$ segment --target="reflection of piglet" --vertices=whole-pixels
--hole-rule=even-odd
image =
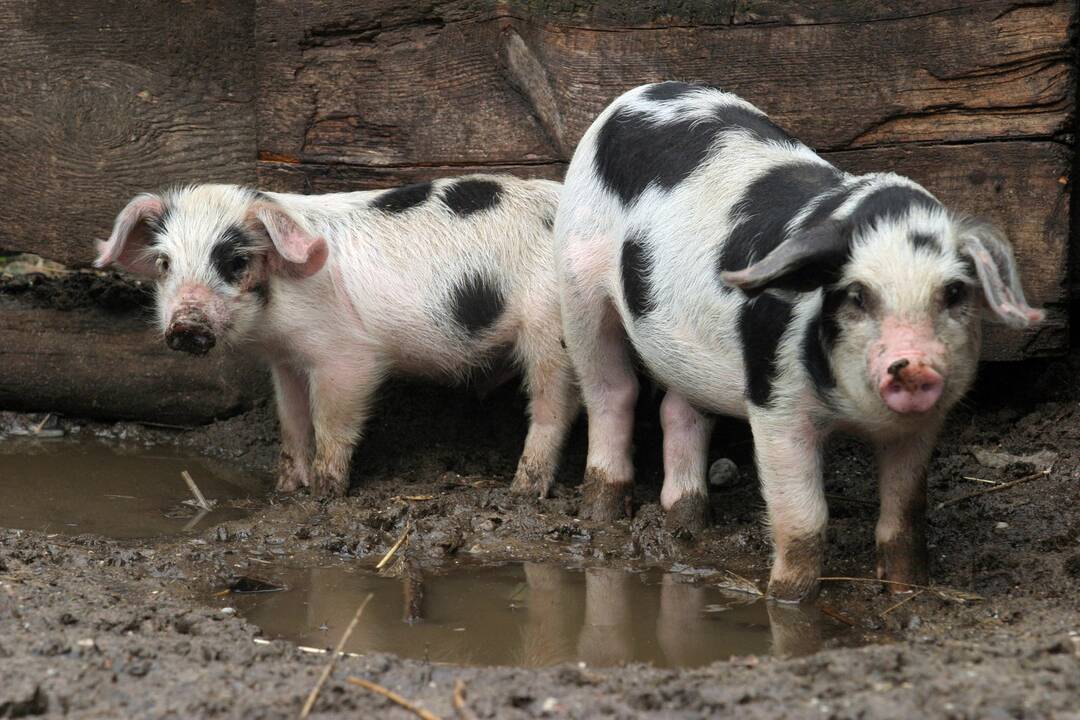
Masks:
[[[558,295],[551,260],[551,225],[559,188],[558,183],[498,176],[475,176],[420,184],[389,190],[315,196],[264,193],[229,185],[197,185],[137,196],[120,212],[110,239],[99,246],[98,268],[113,264],[156,278],[158,319],[169,347],[201,356],[220,343],[253,345],[270,361],[283,437],[278,486],[283,492],[309,485],[317,495],[343,495],[347,490],[350,453],[362,430],[377,387],[391,371],[459,381],[508,350],[524,372],[530,398],[531,424],[515,480],[515,490],[544,496],[550,488],[563,439],[577,409],[568,362],[561,346]]]
[[[661,407],[665,476],[660,500],[673,527],[697,529],[707,520],[706,453],[715,412],[749,419],[775,548],[769,594],[791,602],[814,595],[822,565],[827,512],[822,480],[822,446],[832,431],[855,432],[874,444],[879,460],[882,511],[877,530],[879,577],[901,583],[926,582],[924,519],[926,466],[945,414],[971,386],[977,368],[982,315],[1022,328],[1040,321],[1044,314],[1026,304],[1009,242],[987,223],[956,215],[914,181],[889,173],[854,176],[840,171],[781,129],[749,102],[714,88],[671,82],[633,88],[605,109],[582,138],[568,169],[555,227],[555,249],[562,290],[565,337],[588,410],[590,439],[583,510],[597,520],[623,515],[634,470],[630,453],[636,386],[633,355],[667,392]]]

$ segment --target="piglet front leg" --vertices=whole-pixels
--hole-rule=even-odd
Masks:
[[[926,539],[926,469],[938,432],[937,424],[918,433],[877,442],[877,450],[879,470],[880,512],[876,535],[878,561],[877,578],[890,581],[887,588],[890,592],[904,592],[911,589],[901,585],[891,584],[925,585],[928,581],[928,569]]]
[[[303,371],[285,363],[274,363],[271,368],[282,441],[276,489],[280,492],[292,492],[310,485],[310,465],[312,424],[307,377]]]
[[[320,496],[343,497],[348,491],[350,462],[353,449],[361,434],[363,426],[369,415],[371,402],[383,376],[381,365],[375,357],[361,355],[347,360],[324,361],[310,372],[310,389],[315,446],[311,486],[313,494]]]
[[[828,514],[822,478],[822,437],[807,418],[795,417],[783,412],[752,411],[750,418],[761,485],[766,504],[774,546],[774,556],[768,590],[769,598],[783,602],[812,601],[817,594],[824,555],[824,541]]]

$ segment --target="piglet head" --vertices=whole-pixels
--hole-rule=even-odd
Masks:
[[[856,425],[881,429],[923,422],[931,415],[947,411],[971,385],[979,357],[982,315],[1019,327],[1039,322],[1044,314],[1026,304],[1011,248],[1002,234],[987,224],[954,216],[916,185],[887,186],[860,205],[858,198],[836,216],[792,234],[764,258],[746,269],[724,273],[724,281],[751,294],[770,290],[820,293],[821,306],[804,327],[808,336],[802,345],[809,377],[816,390]]]
[[[201,185],[173,189],[159,195],[138,195],[119,213],[110,239],[98,245],[97,268],[113,264],[156,280],[158,320],[168,346],[175,350],[203,356],[220,342],[235,342],[258,337],[264,323],[259,322],[271,301],[274,280],[300,281],[320,271],[327,258],[326,244],[272,196],[230,185]]]

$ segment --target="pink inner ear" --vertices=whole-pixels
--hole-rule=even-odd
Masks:
[[[256,216],[262,223],[270,236],[278,255],[285,261],[282,272],[298,277],[307,277],[319,271],[323,266],[328,256],[328,248],[323,238],[306,232],[284,212],[272,206],[263,206],[257,210]]]
[[[116,263],[129,270],[146,273],[150,271],[143,266],[141,255],[148,238],[145,229],[139,227],[140,222],[159,217],[164,213],[164,204],[159,197],[151,195],[140,195],[128,203],[116,219],[112,233],[109,240],[97,244],[98,255],[94,262],[94,266],[100,268]]]

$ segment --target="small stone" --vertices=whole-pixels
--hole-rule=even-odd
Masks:
[[[712,487],[728,487],[736,485],[739,480],[739,470],[737,465],[731,460],[727,458],[720,458],[712,463],[709,469],[708,478],[709,482]]]
[[[907,629],[912,631],[917,630],[922,626],[923,622],[920,616],[916,615],[912,615],[909,620],[907,624]]]
[[[225,607],[220,610],[221,614],[228,616],[236,615],[236,609],[232,607]]]
[[[1011,526],[1006,522],[1002,521],[998,521],[995,525],[995,529],[999,531],[1008,529]]]

